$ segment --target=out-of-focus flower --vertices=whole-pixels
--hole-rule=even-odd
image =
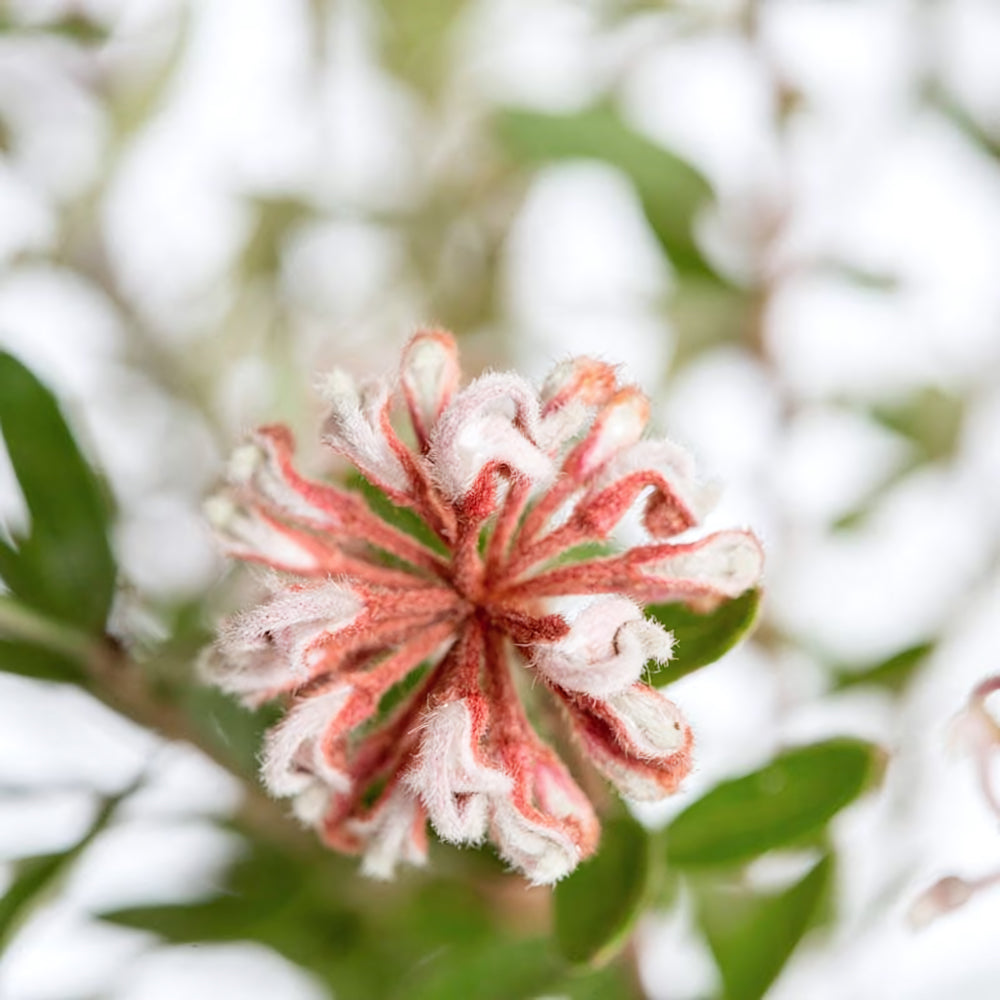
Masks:
[[[560,364],[539,390],[514,374],[487,373],[461,389],[456,347],[451,335],[436,331],[418,333],[404,350],[399,377],[359,385],[339,371],[322,385],[331,405],[323,439],[398,505],[412,509],[427,527],[426,543],[375,515],[360,494],[302,478],[292,465],[293,441],[284,427],[263,427],[234,457],[226,490],[211,503],[211,516],[230,554],[277,570],[268,600],[226,622],[204,665],[213,680],[252,706],[281,696],[289,708],[263,749],[263,778],[272,794],[293,798],[295,812],[336,849],[363,853],[363,870],[386,878],[400,861],[417,863],[425,856],[428,818],[442,840],[470,845],[489,839],[504,859],[535,883],[551,883],[566,875],[596,848],[600,827],[589,799],[529,719],[528,708],[546,698],[592,763],[626,795],[649,801],[672,793],[690,768],[692,733],[673,703],[641,680],[648,663],[668,660],[673,637],[642,614],[645,602],[686,601],[705,605],[738,595],[759,580],[762,564],[761,546],[747,531],[722,531],[693,540],[667,541],[697,524],[712,500],[683,451],[666,441],[642,440],[649,404],[637,387],[620,385],[613,367],[584,357]],[[641,497],[650,543],[610,556],[570,561],[578,546],[605,541]],[[555,613],[552,598],[576,596],[576,613]],[[406,690],[392,711],[383,699]]]
[[[1000,675],[986,678],[974,688],[966,705],[951,722],[950,741],[954,749],[972,756],[980,789],[986,802],[995,815],[1000,819],[1000,799],[995,788],[991,771],[994,758],[1000,751],[1000,725],[987,706],[987,700],[995,693],[1000,692]],[[916,929],[920,929],[940,917],[965,905],[972,896],[981,891],[1000,885],[1000,869],[971,880],[950,875],[941,879],[925,891],[911,904],[908,915],[909,923]]]

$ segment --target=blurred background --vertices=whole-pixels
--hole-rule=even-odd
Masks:
[[[699,735],[698,769],[679,797],[642,818],[659,824],[722,778],[760,766],[782,746],[840,732],[875,740],[892,755],[884,787],[837,818],[837,918],[805,941],[770,992],[772,1000],[996,998],[1000,893],[986,894],[916,935],[905,924],[906,907],[939,876],[988,872],[1000,859],[1000,837],[966,760],[948,754],[947,725],[977,679],[997,669],[1000,567],[1000,9],[992,0],[760,0],[677,3],[619,0],[13,0],[0,6],[0,343],[49,384],[116,501],[113,541],[122,581],[115,626],[139,646],[167,643],[190,660],[229,595],[199,508],[243,431],[279,418],[296,428],[307,467],[321,467],[314,375],[335,364],[363,374],[393,367],[400,345],[419,324],[443,325],[458,334],[467,372],[512,366],[535,378],[571,352],[615,360],[652,395],[656,426],[688,447],[726,490],[712,525],[753,525],[768,551],[766,610],[753,640],[671,689]],[[172,997],[311,1000],[338,993],[338,972],[325,976],[265,932],[212,936],[200,947],[99,921],[101,911],[203,898],[241,848],[229,823],[242,786],[196,749],[160,739],[72,686],[0,672],[0,886],[13,884],[18,859],[77,846],[107,803],[129,790],[114,818],[24,912],[0,959],[3,1000],[158,1000]],[[695,1000],[716,995],[720,976],[683,895],[642,921],[636,943],[636,974],[652,1000]],[[16,533],[28,520],[10,465],[0,448],[0,517]],[[781,883],[780,869],[754,875]]]

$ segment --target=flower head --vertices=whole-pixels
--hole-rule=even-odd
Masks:
[[[490,840],[504,859],[535,883],[554,883],[595,850],[600,831],[594,809],[564,763],[528,719],[531,707],[545,701],[585,757],[627,796],[650,801],[672,793],[690,768],[692,733],[675,705],[641,680],[648,663],[670,659],[673,637],[643,615],[643,604],[670,601],[706,604],[739,594],[760,579],[761,547],[748,531],[724,531],[681,542],[673,537],[697,525],[714,497],[696,478],[688,455],[669,441],[643,439],[650,406],[644,395],[601,361],[581,358],[559,364],[539,390],[515,374],[488,373],[461,387],[456,345],[449,333],[420,332],[406,345],[398,377],[360,384],[338,371],[322,385],[331,408],[323,439],[397,506],[409,508],[423,523],[423,535],[407,533],[375,514],[360,493],[305,479],[294,468],[291,436],[284,427],[262,427],[233,459],[226,489],[211,504],[212,519],[230,555],[272,568],[270,598],[225,623],[204,664],[211,679],[251,705],[284,698],[288,712],[268,736],[263,752],[263,779],[273,795],[291,797],[295,812],[334,848],[363,854],[363,870],[387,878],[399,862],[419,863],[425,855],[427,820],[444,841],[466,844]],[[568,562],[567,553],[607,539],[639,502],[650,543],[611,555]]]

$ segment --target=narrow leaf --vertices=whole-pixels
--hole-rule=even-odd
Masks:
[[[361,492],[372,511],[388,523],[408,534],[440,554],[447,554],[447,550],[443,543],[432,530],[413,510],[396,505],[376,486],[359,474],[352,474],[348,479],[347,486]]]
[[[761,1000],[789,959],[805,933],[814,922],[830,889],[833,867],[831,856],[825,855],[800,881],[779,893],[761,894],[737,888],[703,887],[696,891],[698,917],[718,966],[723,982],[725,1000]]]
[[[306,881],[304,869],[279,851],[267,848],[261,843],[254,843],[246,855],[233,865],[221,886],[214,884],[205,886],[212,897],[187,903],[136,907],[101,914],[101,919],[157,934],[174,943],[189,943],[199,941],[230,941],[255,936],[263,924],[286,911],[304,891]]]
[[[931,462],[947,459],[955,452],[964,421],[965,404],[961,397],[932,386],[918,391],[896,404],[875,406],[871,410],[872,417],[884,426],[908,438],[915,447],[920,460]]]
[[[0,950],[3,949],[27,911],[44,891],[49,888],[75,854],[74,850],[59,853],[25,859],[18,863],[14,880],[0,900]]]
[[[97,633],[102,630],[110,607],[116,571],[107,536],[109,514],[99,482],[81,454],[51,392],[16,358],[0,351],[0,428],[31,517],[31,535],[18,543],[18,569],[10,571],[10,550],[4,552],[7,586],[25,602],[64,621]]]
[[[704,176],[684,160],[638,133],[623,122],[613,109],[601,106],[573,114],[547,114],[524,110],[507,110],[498,120],[500,138],[512,155],[523,161],[534,163],[576,158],[585,158],[601,160],[623,171],[634,185],[651,228],[676,269],[686,275],[708,278],[717,284],[721,281],[701,253],[694,236],[695,218],[702,207],[712,200],[712,190]]]
[[[17,864],[15,878],[0,900],[0,951],[4,948],[30,910],[46,895],[53,891],[69,867],[108,825],[121,801],[135,790],[136,785],[132,785],[120,793],[104,801],[87,833],[72,848],[54,854],[21,859]]]
[[[554,893],[554,912],[556,941],[562,954],[574,963],[604,961],[624,943],[646,897],[650,874],[650,837],[646,830],[630,816],[612,818],[605,823],[598,853],[556,886]]]
[[[84,675],[78,664],[73,660],[63,655],[41,647],[22,642],[0,640],[0,671],[41,680],[63,683],[78,683],[83,679]]]
[[[744,863],[767,851],[817,835],[838,812],[862,794],[879,775],[882,753],[876,746],[859,740],[841,738],[789,750],[761,770],[723,783],[679,814],[665,830],[667,859],[676,866],[723,866]]]
[[[761,602],[761,590],[752,588],[739,597],[724,602],[712,612],[700,614],[679,603],[647,606],[647,612],[675,636],[674,656],[666,666],[650,675],[650,682],[657,687],[665,686],[698,669],[719,659],[747,634],[755,622]]]
[[[859,686],[868,686],[879,687],[898,694],[903,691],[935,648],[934,642],[925,642],[905,649],[882,661],[876,663],[858,667],[840,667],[834,674],[833,690],[838,691]]]

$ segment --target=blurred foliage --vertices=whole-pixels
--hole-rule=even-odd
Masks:
[[[29,606],[93,633],[101,633],[109,612],[115,583],[115,567],[108,539],[110,508],[103,490],[76,446],[53,395],[24,366],[9,354],[0,353],[0,428],[31,519],[29,534],[12,539],[13,545],[0,541],[0,574],[12,592]]]
[[[900,694],[905,690],[936,648],[935,642],[925,642],[904,649],[883,660],[869,664],[837,666],[832,672],[833,680],[833,690],[840,691],[861,686],[870,686],[882,689],[894,694]]]
[[[741,885],[701,885],[696,894],[698,918],[719,968],[723,983],[725,1000],[761,1000],[804,935],[822,914],[824,898],[832,889],[833,861],[826,853],[801,880],[778,892],[758,892]]]
[[[644,828],[630,817],[614,817],[605,822],[599,851],[595,857],[581,865],[572,875],[557,885],[554,894],[554,925],[556,940],[563,955],[572,962],[593,962],[599,965],[622,946],[650,891],[648,884],[652,868],[650,837]]]
[[[255,789],[261,735],[276,717],[272,708],[251,713],[196,680],[192,663],[210,635],[205,594],[173,607],[155,607],[167,633],[156,641],[123,643],[106,635],[118,573],[109,539],[115,513],[101,479],[89,466],[53,393],[12,356],[0,353],[0,429],[31,520],[27,531],[0,536],[0,670],[31,679],[82,686],[137,722],[198,746],[244,784],[248,798],[232,821],[243,852],[205,899],[120,909],[103,917],[179,946],[255,940],[308,970],[339,999],[515,1000],[544,995],[589,1000],[621,1000],[642,995],[629,945],[642,914],[687,896],[720,972],[723,1000],[760,1000],[806,935],[832,916],[836,856],[829,824],[877,782],[884,752],[861,740],[837,739],[785,751],[755,771],[714,786],[655,833],[623,814],[606,819],[600,852],[551,893],[528,892],[485,853],[434,847],[431,869],[383,887],[359,880],[353,863],[322,852]],[[193,7],[159,28],[161,47],[121,79],[103,69],[106,43],[119,40],[108,25],[80,11],[38,21],[0,13],[4,44],[50,39],[73,54],[72,77],[106,117],[108,141],[100,178],[54,205],[56,247],[24,252],[11,266],[48,257],[101,294],[129,334],[128,363],[171,399],[192,405],[219,440],[225,440],[215,382],[241,361],[263,359],[274,380],[302,368],[295,336],[317,321],[282,281],[290,248],[308,225],[357,224],[379,231],[399,254],[391,279],[410,313],[468,333],[484,361],[497,359],[510,316],[503,295],[504,246],[538,171],[574,161],[601,162],[632,185],[647,225],[675,279],[661,310],[664,337],[674,340],[673,372],[723,345],[765,366],[774,364],[763,326],[776,284],[763,238],[751,276],[737,283],[699,237],[700,221],[717,206],[715,192],[699,167],[630,124],[614,72],[590,104],[573,112],[473,105],[458,69],[461,34],[476,5],[460,0],[374,0],[365,7],[387,85],[419,109],[420,135],[410,151],[418,181],[400,204],[374,206],[296,189],[239,191],[249,224],[225,272],[223,293],[202,311],[220,332],[167,349],[148,308],[116,271],[105,245],[105,198],[116,173],[171,98],[193,43]],[[906,440],[911,454],[831,530],[856,528],[913,469],[952,461],[961,445],[968,402],[957,389],[928,386],[901,398],[843,404]],[[676,634],[675,658],[649,678],[662,687],[722,658],[767,613],[756,590],[707,611],[677,604],[652,607],[649,613]],[[67,851],[16,860],[0,906],[0,944],[5,945],[112,821],[128,791],[103,803],[88,833]],[[831,691],[865,687],[902,694],[937,646],[930,640],[869,664],[827,663]],[[709,22],[694,7],[639,1],[592,5],[601,28],[695,33]],[[805,849],[820,857],[806,874],[778,891],[755,888],[751,865],[772,853]],[[988,157],[998,158],[998,138],[940,87],[928,83],[926,99]],[[308,22],[317,79],[339,56],[330,43],[337,3],[311,0]],[[421,522],[359,478],[351,482],[378,515],[434,547],[440,542]],[[880,296],[897,292],[897,276],[836,259],[816,267]],[[14,163],[23,145],[23,122],[0,105],[0,158]],[[276,401],[294,420],[305,405],[297,389]],[[776,93],[781,115],[794,115],[800,96]],[[767,621],[766,638],[794,643]],[[796,400],[785,397],[783,419],[794,420]],[[390,308],[370,329],[399,322]],[[731,28],[753,30],[749,9]]]
[[[655,687],[665,686],[698,669],[716,661],[737,644],[753,626],[759,610],[762,597],[761,589],[751,589],[739,597],[720,603],[718,607],[704,614],[681,604],[651,605],[646,612],[672,633],[675,641],[675,651],[667,664],[650,673],[649,680]]]
[[[665,830],[668,862],[679,867],[729,866],[747,862],[765,852],[821,837],[830,819],[880,779],[884,756],[881,750],[863,741],[841,738],[786,751],[757,772],[723,782],[678,815]]]
[[[610,107],[600,106],[572,115],[556,115],[509,109],[498,120],[499,135],[513,156],[531,165],[569,159],[596,159],[621,170],[633,184],[651,228],[674,267],[685,278],[695,277],[717,283],[723,281],[703,255],[695,237],[694,225],[699,211],[711,201],[712,191],[706,179],[692,165],[628,127]]]
[[[659,895],[653,877],[663,872],[662,859],[679,868],[745,861],[761,852],[820,834],[825,824],[867,786],[873,750],[865,745],[842,741],[790,752],[760,773],[717,787],[655,837],[625,814],[606,820],[600,852],[554,890],[553,936],[499,913],[490,898],[509,877],[462,863],[448,876],[412,875],[389,889],[362,886],[349,861],[281,839],[245,818],[236,824],[245,844],[221,891],[207,899],[104,913],[105,920],[155,934],[173,944],[251,941],[266,944],[332,985],[343,998],[416,997],[516,1000],[556,991],[572,997],[620,997],[632,992],[620,964],[613,965],[640,914]],[[96,685],[103,679],[89,673],[91,651],[79,626],[97,627],[107,613],[114,576],[106,534],[108,512],[96,477],[89,470],[50,392],[23,366],[4,355],[0,372],[6,391],[0,413],[31,515],[35,545],[66,545],[82,552],[76,585],[82,589],[95,571],[103,589],[85,613],[65,596],[67,579],[36,573],[26,588],[21,578],[33,565],[35,548],[10,547],[5,568],[14,596],[0,605],[0,629],[40,663],[66,664],[66,673],[40,672],[48,679]],[[206,637],[195,605],[176,613],[173,632],[150,660],[117,668],[147,673],[155,710],[243,780],[253,783],[262,732],[274,719],[273,709],[250,713],[220,694],[164,669],[158,658],[189,654]],[[784,896],[752,901],[775,915],[775,940],[748,972],[738,927],[704,922],[732,996],[749,996],[740,982],[768,982],[791,952],[804,925],[810,878]],[[760,594],[751,592],[705,615],[663,605],[655,613],[677,629],[679,644],[692,650],[681,669],[686,673],[723,655],[754,620]],[[86,837],[67,852],[21,861],[0,906],[0,936],[11,931],[109,822],[117,799],[104,807]],[[416,534],[427,530],[360,478],[355,485],[384,519]],[[21,437],[25,423],[9,421],[12,404],[40,430],[34,451]],[[25,673],[25,665],[5,659],[0,666]]]

